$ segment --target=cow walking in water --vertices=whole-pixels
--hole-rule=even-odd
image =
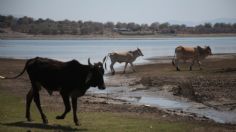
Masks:
[[[41,87],[44,87],[48,92],[51,95],[53,91],[59,91],[62,97],[65,106],[65,110],[62,114],[57,116],[56,119],[64,119],[67,113],[71,110],[70,99],[71,97],[72,103],[74,123],[79,126],[79,123],[76,112],[77,110],[77,98],[83,96],[89,87],[97,87],[100,89],[105,89],[105,86],[103,78],[104,73],[103,64],[100,62],[93,65],[91,64],[88,58],[88,65],[81,65],[78,61],[74,60],[67,62],[63,62],[55,60],[44,58],[37,57],[27,61],[23,70],[20,74],[14,77],[6,77],[0,76],[1,79],[13,79],[17,78],[22,75],[27,70],[32,86],[32,87],[29,91],[26,98],[26,117],[28,121],[31,121],[30,110],[30,106],[33,99],[41,115],[44,124],[49,122],[41,107],[39,93]]]
[[[182,60],[185,62],[185,61],[189,60],[191,61],[190,68],[189,67],[190,71],[191,71],[195,61],[198,63],[200,69],[201,71],[201,60],[205,59],[207,56],[212,55],[211,48],[208,46],[203,47],[203,48],[199,46],[195,47],[188,47],[178,46],[175,50],[175,55],[173,59],[172,58],[172,62],[173,66],[175,66],[177,71],[180,71],[179,66],[179,61]]]
[[[125,73],[126,68],[128,63],[132,66],[131,67],[135,73],[135,69],[133,63],[136,59],[136,58],[140,56],[144,56],[140,49],[138,47],[137,49],[133,51],[121,52],[114,52],[110,53],[106,56],[105,57],[104,56],[103,63],[105,63],[105,69],[106,67],[106,61],[109,56],[111,61],[110,68],[113,76],[115,73],[115,71],[113,67],[116,62],[123,63],[121,62],[125,62],[125,65],[123,73]]]

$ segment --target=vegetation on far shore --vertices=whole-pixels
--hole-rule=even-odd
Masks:
[[[232,24],[228,23],[217,23],[213,24],[209,23],[202,24],[195,26],[190,27],[183,24],[179,25],[176,24],[172,25],[167,22],[165,23],[154,22],[151,24],[138,24],[134,22],[126,23],[118,22],[116,23],[112,22],[100,23],[102,22],[84,21],[69,21],[71,20],[56,21],[49,19],[44,19],[40,18],[36,20],[30,17],[25,16],[20,18],[18,18],[11,16],[6,16],[0,15],[0,34],[3,34],[10,30],[11,31],[19,33],[24,33],[30,35],[50,35],[54,36],[69,35],[82,36],[82,37],[87,35],[91,36],[120,37],[147,36],[155,37],[162,36],[160,37],[167,36],[189,36],[200,35],[213,34],[213,36],[224,34],[236,34],[236,23]]]

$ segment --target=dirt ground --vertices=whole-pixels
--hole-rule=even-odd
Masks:
[[[176,71],[173,66],[167,63],[152,64],[147,66],[143,65],[136,68],[141,70],[134,74],[136,77],[140,77],[140,80],[136,82],[144,85],[151,86],[173,85],[177,85],[172,90],[174,95],[187,97],[195,101],[203,103],[209,105],[218,109],[223,109],[225,108],[231,110],[236,108],[236,54],[220,54],[214,55],[209,57],[202,62],[202,66],[203,70],[200,70],[196,64],[192,71],[189,71],[188,64],[182,64],[180,72]],[[158,59],[152,61],[160,62],[160,60]]]
[[[142,84],[147,88],[153,87],[157,87],[161,88],[165,85],[171,85],[172,87],[169,91],[173,93],[173,95],[185,97],[197,102],[199,102],[212,107],[216,109],[227,110],[235,110],[236,106],[236,54],[218,54],[209,57],[202,62],[202,66],[203,70],[199,70],[199,66],[194,64],[193,71],[189,71],[189,63],[182,63],[180,66],[181,71],[176,71],[171,62],[171,57],[155,58],[150,58],[151,64],[140,65],[136,66],[137,72],[133,73],[130,68],[125,75],[122,72],[122,70],[118,71],[117,75],[111,77],[110,72],[106,75],[110,77],[106,85],[117,86],[130,86]]]
[[[207,59],[202,62],[202,66],[203,70],[199,70],[197,66],[193,66],[193,71],[188,71],[188,63],[180,65],[181,71],[176,71],[171,62],[171,57],[155,58],[150,58],[150,64],[138,65],[136,67],[137,72],[133,72],[129,68],[125,74],[123,74],[121,68],[115,75],[111,75],[109,70],[106,74],[106,82],[107,88],[114,86],[127,86],[131,87],[135,85],[142,85],[146,88],[153,87],[159,87],[165,85],[169,85],[174,86],[169,90],[176,96],[182,96],[212,107],[216,109],[229,110],[236,110],[236,54],[218,54],[207,58]],[[182,116],[168,113],[160,109],[152,107],[132,105],[126,102],[116,101],[120,103],[108,103],[108,100],[115,100],[111,98],[105,98],[102,96],[97,96],[92,94],[88,94],[81,98],[80,97],[79,106],[79,111],[114,112],[121,112],[125,114],[138,115],[142,114],[149,118],[158,118],[169,121],[189,121],[198,123],[202,122],[216,125],[220,125],[206,119],[199,119],[196,117]],[[27,75],[25,72],[20,78],[13,80],[0,80],[0,90],[10,93],[15,96],[23,97],[24,99],[31,86]],[[0,75],[11,77],[21,72],[25,64],[26,60],[8,59],[1,58],[0,61]],[[51,96],[44,90],[39,95],[41,95],[42,103],[44,108],[54,111],[63,108],[63,104],[60,95],[56,92]],[[236,127],[230,125],[224,124],[225,127]],[[53,106],[49,104],[54,104]]]

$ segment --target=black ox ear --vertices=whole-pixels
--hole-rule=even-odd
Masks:
[[[103,68],[103,63],[101,62],[97,62],[99,63],[94,63],[94,66],[99,68]]]

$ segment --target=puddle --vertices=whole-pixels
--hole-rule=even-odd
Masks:
[[[141,98],[138,102],[142,104],[153,106],[157,106],[162,108],[173,109],[185,108],[189,107],[188,103],[181,102],[170,100],[164,98],[154,97],[141,97]]]
[[[200,117],[206,117],[215,121],[215,122],[222,123],[227,123],[236,124],[236,111],[219,111],[209,107],[202,104],[190,101],[175,100],[171,100],[167,98],[151,97],[142,97],[138,102],[142,104],[153,106],[157,106],[157,107],[166,109],[171,110],[179,110],[185,112],[197,114]]]
[[[190,109],[186,111],[190,112],[205,116],[206,117],[215,121],[216,122],[221,123],[225,123],[236,124],[236,111],[218,111],[214,109],[207,107],[203,109],[197,109],[193,107],[194,108],[190,108]]]
[[[126,87],[110,87],[105,90],[99,90],[96,88],[91,88],[88,90],[88,94],[105,94],[106,96],[111,98],[123,100],[132,104],[141,105],[145,105],[149,106],[156,107],[172,111],[191,113],[196,115],[199,117],[206,117],[215,121],[216,122],[221,123],[225,123],[236,124],[236,110],[232,111],[224,111],[216,110],[203,104],[194,102],[187,99],[170,95],[168,96],[165,94],[159,94],[164,91],[139,90],[137,91],[132,88]]]

